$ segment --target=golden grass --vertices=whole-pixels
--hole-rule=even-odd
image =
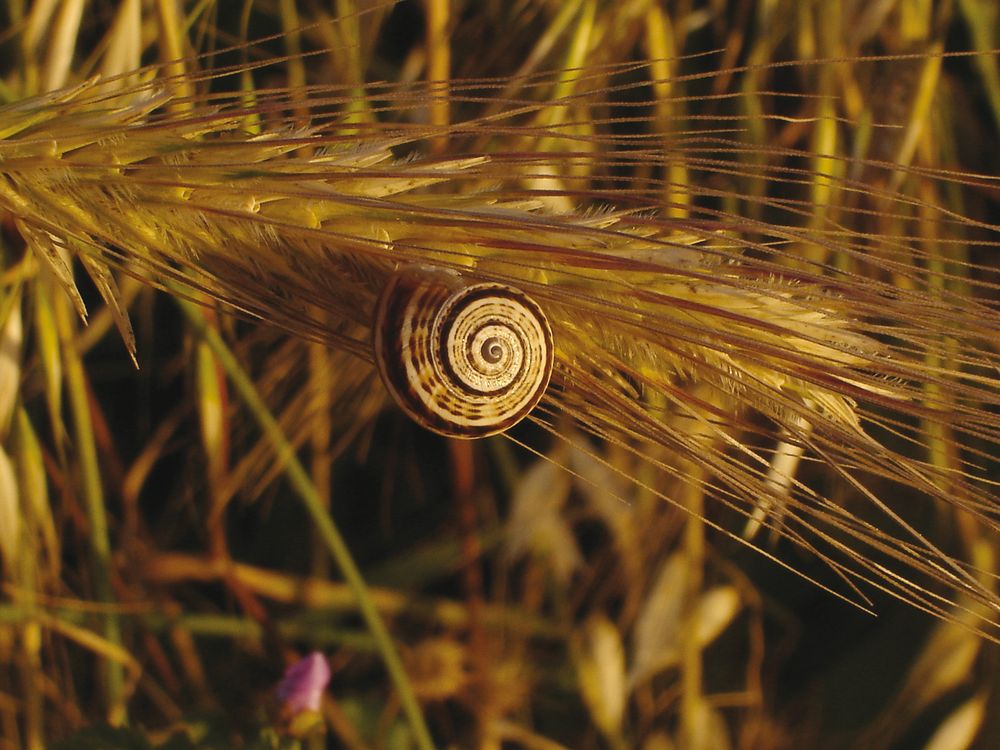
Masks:
[[[119,3],[112,20],[82,1],[8,7],[17,62],[4,71],[9,104],[0,111],[0,209],[3,213],[0,403],[0,536],[6,601],[0,604],[0,651],[11,665],[0,682],[0,725],[9,746],[36,748],[94,721],[196,731],[195,709],[211,709],[238,726],[298,649],[327,647],[336,668],[325,724],[344,746],[440,745],[550,747],[884,747],[916,739],[959,748],[992,731],[986,706],[1000,601],[996,591],[998,351],[996,150],[1000,95],[989,4],[972,0],[938,8],[907,0],[861,8],[830,3],[479,3],[336,3],[336,16],[290,1],[233,12],[217,4]],[[518,286],[538,300],[552,323],[557,354],[552,386],[528,425],[503,438],[443,448],[392,415],[369,352],[376,298],[395,268],[409,263]],[[877,695],[856,706],[841,687],[803,721],[801,690],[845,685],[827,651],[861,682],[878,668]],[[818,640],[827,619],[858,630],[859,648]],[[890,613],[875,635],[850,624],[863,611]],[[803,634],[789,673],[774,677],[796,628]],[[361,620],[327,576],[347,580]],[[164,289],[181,304],[174,309],[143,287]],[[392,680],[372,666],[373,643]]]

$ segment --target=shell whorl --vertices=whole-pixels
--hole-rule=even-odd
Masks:
[[[505,431],[521,420],[534,408],[548,386],[553,364],[553,343],[550,325],[538,304],[519,289],[496,283],[481,283],[464,286],[457,275],[418,269],[405,269],[391,276],[378,301],[374,330],[374,354],[380,376],[395,401],[414,421],[435,432],[452,437],[477,438]]]

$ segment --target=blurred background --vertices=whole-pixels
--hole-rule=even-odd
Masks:
[[[534,423],[475,443],[450,441],[422,430],[392,406],[371,366],[349,354],[209,306],[201,319],[247,376],[261,403],[249,408],[227,364],[178,300],[123,275],[119,289],[136,331],[136,369],[99,290],[79,268],[74,278],[91,316],[82,326],[64,294],[28,252],[7,203],[0,203],[0,531],[3,559],[0,604],[0,748],[288,747],[405,748],[421,746],[369,626],[300,494],[321,502],[358,563],[374,607],[386,622],[436,746],[460,748],[935,748],[996,747],[997,648],[960,623],[943,623],[887,596],[873,595],[872,616],[690,516],[692,509],[738,533],[741,520],[656,497],[674,490],[649,460],[579,432],[569,414],[552,418],[562,442]],[[597,209],[610,189],[671,213],[685,210],[684,184],[722,210],[768,222],[786,197],[804,228],[856,195],[828,193],[821,178],[834,159],[850,157],[997,176],[1000,85],[997,69],[998,8],[990,0],[841,2],[774,0],[408,0],[392,2],[6,0],[0,50],[5,123],[29,116],[18,101],[90,79],[153,66],[124,84],[173,75],[200,108],[217,93],[321,86],[344,123],[416,122],[428,134],[406,148],[422,156],[487,151],[500,139],[508,150],[547,153],[581,184],[577,210]],[[598,151],[604,136],[656,128],[667,150],[700,122],[735,117],[747,150],[700,170],[679,158],[669,180],[631,159],[592,174],[545,134],[566,112],[544,102],[571,93],[565,71],[582,71],[616,92],[600,112],[581,107],[574,148]],[[964,526],[954,509],[900,495],[941,546],[994,577],[995,531]],[[314,721],[296,723],[274,692],[286,667],[314,650],[328,658],[333,676]],[[994,189],[911,186],[984,223],[998,222]],[[489,113],[524,100],[527,117],[483,144],[447,125]],[[407,87],[477,78],[488,95],[404,101]],[[856,492],[812,462],[801,478],[859,514]],[[823,565],[799,549],[761,537],[754,542],[804,574],[822,576]],[[776,160],[802,171],[799,184],[767,185],[752,168]],[[305,123],[312,113],[305,95],[297,112],[258,111],[262,129]],[[995,247],[981,246],[962,272],[996,283]],[[294,476],[278,433],[290,442],[304,472]],[[857,174],[875,192],[890,176]],[[944,49],[975,54],[941,59]]]

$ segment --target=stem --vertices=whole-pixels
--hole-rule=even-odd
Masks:
[[[343,538],[324,507],[320,496],[288,440],[248,376],[215,330],[207,326],[199,308],[193,303],[178,298],[178,303],[193,328],[208,345],[242,399],[273,446],[291,486],[302,502],[314,525],[316,531],[340,569],[345,581],[355,595],[361,615],[376,642],[386,668],[396,688],[402,708],[414,732],[418,747],[422,750],[433,750],[434,745],[400,658],[387,629],[377,611],[361,574]]]
[[[53,300],[56,308],[56,322],[62,345],[62,354],[65,367],[65,383],[73,416],[74,444],[78,453],[82,491],[88,519],[91,549],[94,563],[94,582],[97,599],[102,602],[110,603],[114,601],[111,588],[111,549],[104,499],[85,375],[80,355],[75,346],[73,319],[67,297],[60,296]],[[127,723],[123,694],[124,679],[121,665],[109,660],[104,669],[104,688],[108,709],[108,722],[114,726]],[[121,625],[116,612],[108,611],[103,618],[104,637],[115,646],[122,646]]]

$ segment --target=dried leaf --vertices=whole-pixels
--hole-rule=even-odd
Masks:
[[[974,633],[959,625],[948,623],[937,626],[910,668],[903,686],[873,724],[873,733],[881,737],[891,738],[906,730],[910,725],[921,717],[922,712],[936,701],[969,679],[973,665],[982,647],[982,640]]]
[[[904,687],[900,694],[899,701],[904,702],[915,714],[968,679],[972,666],[982,647],[982,641],[973,633],[956,625],[946,624],[938,626],[909,673]]]
[[[736,588],[732,586],[719,586],[708,591],[700,597],[694,615],[696,627],[696,639],[700,648],[706,646],[716,639],[728,626],[740,609],[740,598]]]
[[[21,525],[20,520],[19,495],[14,467],[6,451],[0,446],[0,557],[10,571],[18,558]]]
[[[63,374],[62,351],[57,331],[52,305],[45,285],[40,285],[36,291],[33,311],[35,319],[36,348],[40,359],[45,379],[45,388],[46,404],[56,444],[61,445],[67,432],[63,419],[62,399],[63,395]]]
[[[582,557],[571,529],[561,512],[569,494],[570,478],[555,462],[540,461],[525,472],[513,498],[507,543],[509,552],[512,556],[527,555],[547,559],[558,582],[565,584],[582,563]]]
[[[695,711],[695,720],[691,729],[693,735],[687,738],[684,747],[688,750],[729,750],[731,746],[728,730],[724,719],[720,712],[714,709],[706,702],[701,701]]]
[[[142,21],[140,0],[122,0],[118,6],[115,19],[107,38],[108,42],[107,51],[102,61],[101,70],[102,78],[109,79],[104,84],[109,91],[123,88],[130,84],[133,77],[124,75],[139,69],[141,57]]]
[[[16,301],[11,307],[6,321],[2,321],[3,327],[0,337],[0,435],[5,434],[19,393],[20,367],[20,354],[23,337],[23,328],[20,304]]]
[[[225,385],[222,374],[207,344],[201,343],[196,348],[197,374],[198,410],[202,441],[213,481],[220,481],[226,471],[227,452],[224,394]]]
[[[61,558],[59,538],[49,502],[47,481],[41,447],[27,414],[23,409],[19,409],[17,416],[17,443],[16,456],[18,467],[18,479],[23,501],[23,512],[28,534],[38,549],[44,549],[46,558],[50,565],[50,573],[54,579],[58,577],[58,570]]]
[[[621,637],[616,627],[603,614],[591,618],[586,624],[576,646],[576,663],[578,680],[582,695],[589,709],[594,724],[607,736],[616,737],[620,734],[627,693],[625,677],[625,654]]]
[[[635,625],[633,636],[634,648],[630,681],[633,685],[663,668],[676,660],[678,640],[680,636],[686,575],[684,556],[675,552],[661,566]]]
[[[967,701],[950,714],[941,724],[925,747],[925,750],[965,750],[971,746],[981,727],[985,716],[986,694],[980,693]]]
[[[625,480],[606,465],[580,447],[587,444],[586,438],[578,433],[571,433],[567,439],[572,445],[570,452],[570,468],[574,476],[574,486],[586,501],[588,505],[605,523],[613,535],[619,550],[628,553],[635,550],[636,534],[634,509],[624,501],[627,493]]]
[[[660,573],[636,623],[634,637],[635,650],[629,684],[634,685],[679,662],[681,629],[684,615],[683,598],[685,587],[685,559],[678,553],[667,559]],[[740,609],[740,599],[737,590],[731,586],[718,586],[702,595],[689,615],[694,621],[696,643],[700,649],[716,639],[730,623]]]

